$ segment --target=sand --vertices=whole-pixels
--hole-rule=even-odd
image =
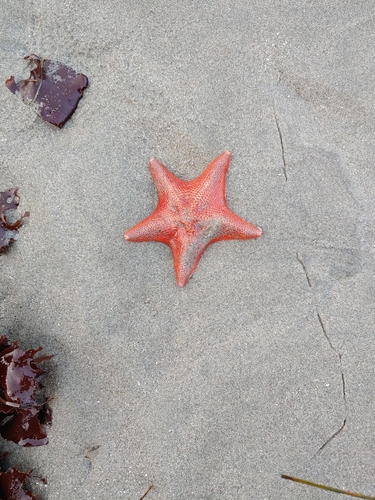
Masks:
[[[25,79],[30,71],[23,57],[32,53],[62,62],[87,75],[90,83],[72,119],[60,130],[42,121],[2,84],[0,88],[0,191],[19,186],[20,210],[31,212],[11,250],[0,256],[0,332],[26,348],[42,345],[46,354],[56,354],[45,382],[55,413],[47,447],[24,449],[4,442],[13,464],[47,478],[48,484],[33,486],[42,500],[138,500],[151,484],[146,500],[295,500],[334,499],[337,495],[285,481],[279,475],[283,473],[374,496],[375,332],[375,232],[374,121],[375,115],[374,2],[208,0],[204,2],[125,0],[59,2],[55,0],[3,0],[0,9],[0,71],[3,81],[11,75]],[[233,155],[227,176],[227,202],[232,211],[264,231],[259,240],[219,242],[206,249],[192,278],[182,290],[176,285],[170,250],[160,243],[125,243],[122,233],[149,214],[157,200],[147,161],[154,156],[177,176],[185,180],[198,176],[207,164],[226,149]]]

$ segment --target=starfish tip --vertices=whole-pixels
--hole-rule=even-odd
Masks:
[[[157,167],[161,165],[161,163],[154,157],[152,157],[149,161],[149,168],[152,169],[153,167]]]
[[[191,276],[177,276],[176,274],[176,279],[177,285],[181,288],[183,288],[187,283],[190,277]]]
[[[124,232],[124,239],[128,241],[131,241],[132,240],[131,233],[132,229],[130,229]]]
[[[218,161],[223,162],[226,166],[226,168],[228,168],[230,161],[231,157],[231,153],[227,150],[226,150],[217,157],[213,162],[214,163]]]

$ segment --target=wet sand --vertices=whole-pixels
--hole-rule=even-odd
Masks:
[[[42,121],[2,84],[0,88],[0,191],[17,186],[21,198],[20,211],[31,211],[11,249],[0,257],[0,331],[27,348],[42,345],[46,354],[55,354],[45,388],[53,397],[54,420],[46,447],[24,449],[5,443],[15,465],[47,478],[48,486],[34,486],[41,499],[99,500],[120,499],[138,500],[151,484],[146,500],[333,499],[337,495],[281,480],[282,473],[375,496],[374,424],[375,404],[374,324],[375,232],[374,63],[375,2],[269,2],[219,1],[195,2],[140,1],[74,2],[3,0],[0,10],[1,77],[27,78],[30,69],[22,57],[32,53],[67,64],[88,77],[90,83],[71,120],[60,130]],[[228,149],[232,155],[227,177],[227,202],[233,212],[264,231],[258,240],[217,242],[205,251],[192,278],[183,289],[176,285],[170,250],[160,243],[126,243],[123,233],[154,210],[157,198],[147,163],[154,156],[179,178],[189,180],[200,174],[210,161]]]

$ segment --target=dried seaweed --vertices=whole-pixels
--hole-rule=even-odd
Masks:
[[[37,365],[53,356],[35,356],[42,348],[23,350],[19,348],[17,342],[11,344],[4,335],[0,339],[0,433],[4,438],[22,446],[38,446],[47,444],[48,438],[40,425],[52,423],[52,412],[47,401],[40,403],[37,399],[37,394],[42,387],[38,379],[45,372]]]
[[[19,198],[17,192],[17,188],[12,188],[0,193],[0,252],[4,251],[16,238],[18,229],[22,226],[23,220],[25,217],[29,216],[29,212],[27,212],[19,219],[13,223],[9,223],[6,216],[5,212],[10,209],[16,209],[19,204]]]
[[[31,478],[32,471],[25,473],[19,471],[14,467],[10,467],[6,472],[0,472],[0,498],[3,500],[28,500],[26,499],[38,500],[36,496],[31,493],[24,490],[23,487],[24,482]]]
[[[44,120],[60,128],[61,128],[72,115],[76,109],[79,101],[82,97],[83,91],[88,85],[88,80],[86,76],[80,73],[60,62],[52,60],[44,59],[34,54],[25,57],[25,59],[35,64],[35,67],[31,70],[29,78],[16,83],[13,76],[6,80],[6,85],[13,94],[19,93],[24,103],[29,105],[33,105],[38,115]]]
[[[348,491],[325,485],[318,483],[311,482],[306,480],[290,476],[282,474],[281,477],[284,479],[290,480],[298,483],[329,491],[337,493],[346,495],[357,498],[369,500],[375,500],[375,497],[353,492]]]

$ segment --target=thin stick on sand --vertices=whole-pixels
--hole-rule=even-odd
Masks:
[[[369,500],[375,500],[375,496],[369,496],[351,492],[320,484],[289,476],[282,474],[281,476],[282,478],[306,485],[341,494],[344,494],[352,497]]]

